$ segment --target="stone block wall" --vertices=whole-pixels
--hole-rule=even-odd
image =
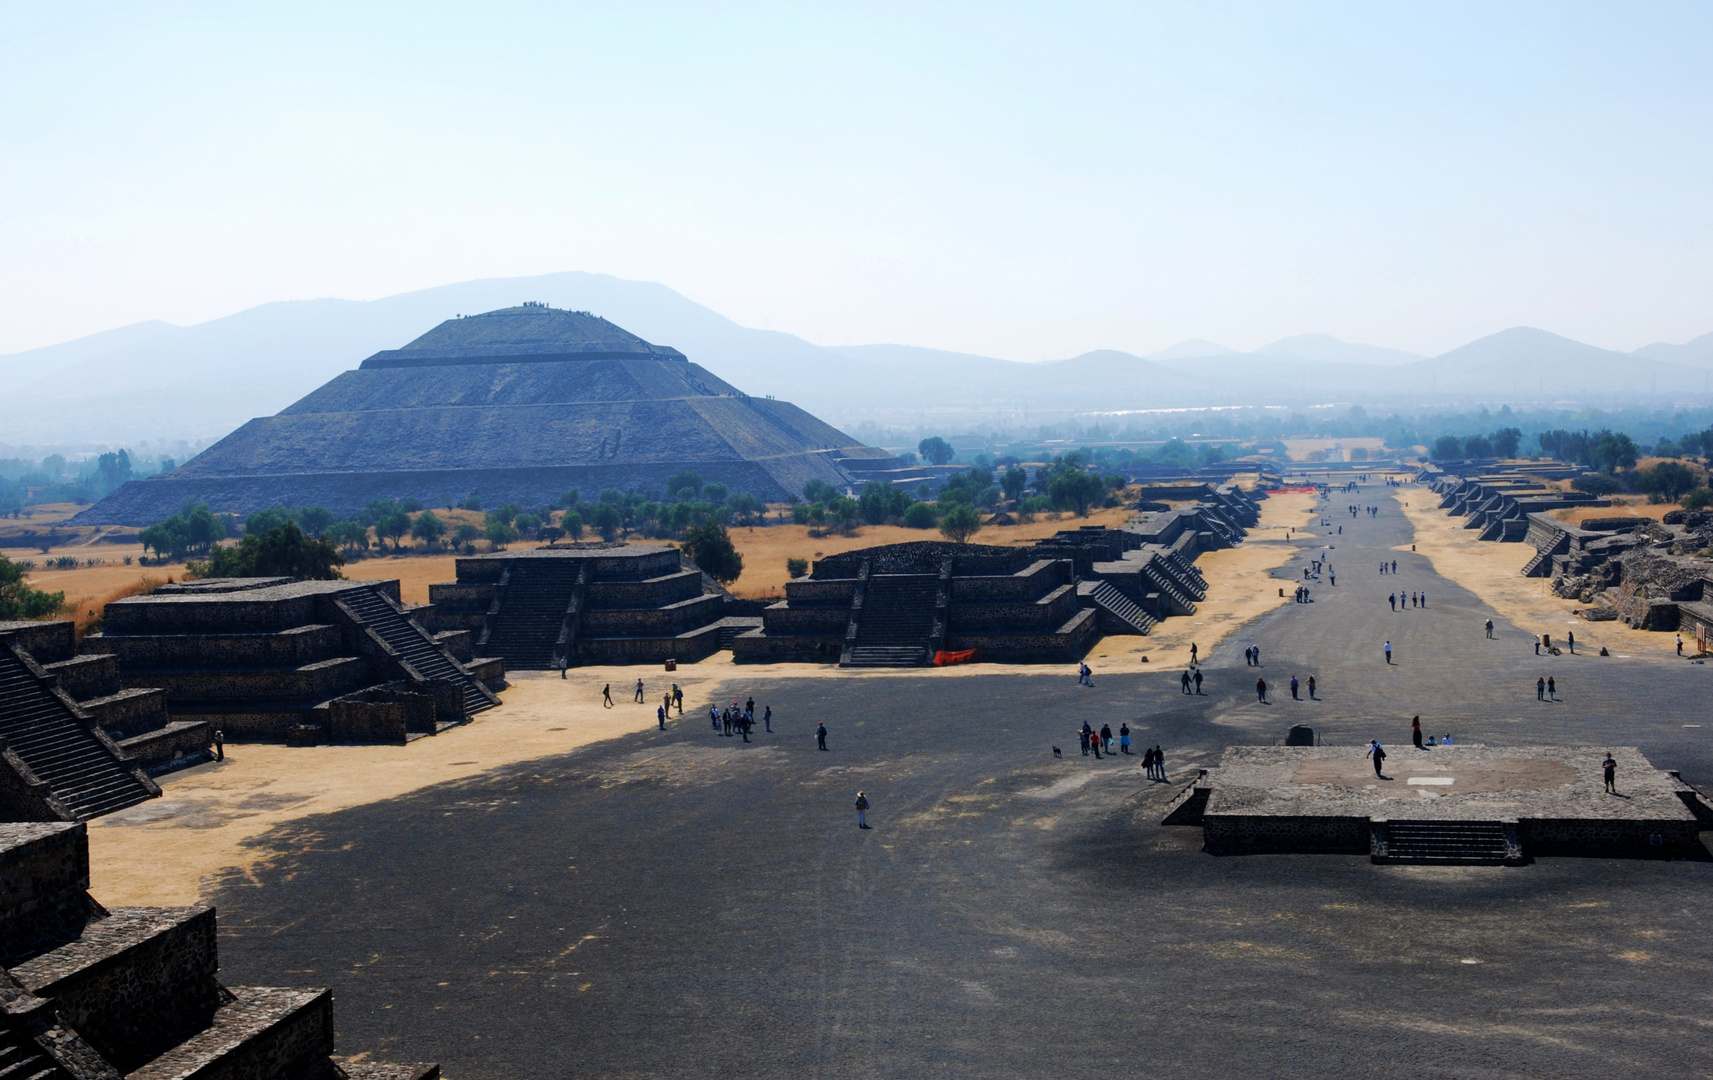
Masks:
[[[1202,819],[1206,850],[1213,854],[1284,853],[1368,854],[1370,850],[1370,826],[1368,817],[1298,817],[1262,815],[1205,814]]]

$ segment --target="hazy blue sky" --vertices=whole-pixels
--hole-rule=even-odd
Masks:
[[[1144,353],[1195,336],[1243,348],[1308,331],[1431,353],[1518,323],[1621,349],[1713,331],[1712,5],[1230,5],[846,5],[840,9],[647,5],[189,5],[0,3],[0,351],[23,349],[150,317],[192,323],[270,300],[327,296],[368,298],[470,278],[578,269],[662,282],[738,320],[830,344],[893,341],[1037,360],[1106,346]]]

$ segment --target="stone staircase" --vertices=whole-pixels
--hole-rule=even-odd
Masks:
[[[477,655],[503,657],[507,670],[549,670],[556,666],[555,651],[575,589],[580,568],[570,560],[520,560],[506,570],[506,577]]]
[[[1194,614],[1197,609],[1195,603],[1161,568],[1151,561],[1142,569],[1142,575],[1161,595],[1167,601],[1172,609],[1171,614],[1182,615]]]
[[[1537,551],[1522,568],[1522,577],[1540,577],[1549,576],[1551,570],[1552,556],[1549,551]]]
[[[159,788],[122,760],[117,747],[100,734],[53,688],[49,679],[42,675],[9,644],[0,644],[0,738],[47,787],[53,798],[74,820],[81,821],[130,806],[159,794]]]
[[[1086,598],[1106,614],[1123,625],[1131,627],[1136,634],[1147,635],[1157,622],[1152,616],[1108,582],[1102,581],[1085,590],[1079,588],[1079,594]]]
[[[10,1029],[0,1032],[0,1077],[4,1080],[69,1080],[69,1076],[22,1030]]]
[[[471,715],[499,704],[497,697],[453,659],[433,638],[387,598],[372,590],[359,590],[342,595],[339,600],[363,626],[371,630],[427,680],[453,682],[461,685],[466,715]]]
[[[841,666],[856,667],[894,666],[919,666],[929,661],[928,644],[933,632],[939,581],[934,575],[876,575],[868,580],[849,659]]]
[[[1490,865],[1513,864],[1521,861],[1521,850],[1514,825],[1498,821],[1434,820],[1404,821],[1371,821],[1371,858],[1378,863],[1425,864],[1451,865],[1462,864]]]
[[[1206,580],[1196,565],[1179,552],[1168,550],[1161,557],[1174,572],[1178,580],[1187,586],[1192,598],[1197,601],[1205,599],[1207,586]]]

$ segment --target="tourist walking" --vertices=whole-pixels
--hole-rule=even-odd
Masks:
[[[1567,632],[1567,644],[1570,654],[1575,655],[1575,639],[1573,630],[1572,631]]]
[[[1092,671],[1086,663],[1079,663],[1078,684],[1092,687]]]
[[[610,688],[610,683],[604,686],[603,691],[603,708],[610,708],[614,707],[614,703],[611,697]]]
[[[1192,642],[1190,645],[1190,662],[1192,666],[1196,665],[1198,661],[1198,647],[1196,643]]]
[[[1376,740],[1372,740],[1366,756],[1373,760],[1375,774],[1377,778],[1384,779],[1382,767],[1386,754],[1381,744]]]
[[[1126,723],[1121,723],[1119,731],[1119,744],[1121,753],[1128,755],[1132,752],[1130,750],[1131,742],[1130,730]]]
[[[671,696],[679,715],[683,716],[683,692],[677,684],[673,682],[671,692]]]
[[[1191,693],[1191,673],[1187,670],[1181,674],[1180,682],[1181,688],[1181,693],[1186,695]]]
[[[1420,723],[1419,714],[1412,719],[1412,740],[1416,749],[1423,750],[1423,737]]]
[[[215,760],[222,763],[224,759],[224,735],[222,729],[215,729],[213,733],[213,738],[215,754]]]
[[[567,679],[568,657],[563,655],[558,658],[557,666],[560,672],[561,678],[563,680]]]
[[[1388,599],[1391,609],[1395,611],[1397,610],[1397,597],[1395,593],[1393,594],[1389,594]]]
[[[1485,632],[1488,639],[1494,639],[1494,625],[1491,619],[1487,619],[1485,622]]]
[[[1316,687],[1317,685],[1315,676],[1311,675],[1307,681],[1308,696],[1312,700],[1316,700]]]
[[[753,720],[750,715],[746,714],[738,718],[737,725],[739,730],[745,743],[750,743],[749,734],[753,726]]]
[[[1615,785],[1615,775],[1616,763],[1609,751],[1602,763],[1604,778],[1604,792],[1616,794]]]
[[[1091,732],[1089,736],[1089,743],[1093,754],[1098,761],[1102,758],[1102,745],[1098,733]]]
[[[634,699],[635,703],[644,703],[645,699],[643,680],[639,678],[636,683],[634,695]]]
[[[827,731],[824,722],[818,724],[816,735],[818,750],[823,751],[828,750],[827,739]]]
[[[1267,685],[1264,678],[1258,678],[1256,685],[1259,703],[1267,703],[1266,693]]]
[[[864,792],[859,790],[854,803],[856,811],[859,829],[870,829],[866,821],[866,812],[870,807],[870,803]]]
[[[721,723],[719,711],[716,706],[710,704],[710,717],[713,730],[717,733],[720,731]]]
[[[1109,724],[1104,724],[1100,730],[1100,736],[1105,749],[1108,754],[1113,753],[1113,734]]]
[[[665,731],[666,710],[664,705],[657,707],[657,721],[659,730]]]
[[[1254,661],[1254,666],[1258,667],[1261,666],[1260,655],[1261,651],[1258,645],[1254,645],[1252,649]]]
[[[1143,762],[1145,770],[1145,775],[1151,780],[1154,774],[1154,763],[1153,750],[1150,748],[1145,748],[1143,756]]]
[[[1387,665],[1392,665],[1392,645],[1388,639],[1384,644],[1384,649],[1385,661]]]
[[[1164,757],[1162,748],[1157,744],[1154,749],[1154,759],[1155,779],[1166,782],[1167,778],[1164,762]]]
[[[1201,696],[1202,692],[1203,675],[1199,668],[1194,672],[1193,680],[1195,687],[1195,694]]]
[[[1300,700],[1299,691],[1299,681],[1296,675],[1292,674],[1289,683],[1291,694],[1293,700]]]
[[[1556,701],[1556,689],[1555,680],[1552,676],[1547,678],[1547,695],[1549,701]]]
[[[765,731],[771,734],[771,705],[764,707],[763,722]]]
[[[1545,697],[1546,683],[1544,677],[1537,678],[1537,701],[1544,701]]]
[[[1092,729],[1086,720],[1082,727],[1078,732],[1081,751],[1083,756],[1088,756],[1090,749],[1090,744],[1092,733]]]
[[[1420,607],[1425,609],[1427,605],[1426,600],[1425,591],[1422,591],[1419,595],[1419,603]]]

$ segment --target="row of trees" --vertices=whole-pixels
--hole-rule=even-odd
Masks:
[[[1519,454],[1522,438],[1522,431],[1515,427],[1502,427],[1486,435],[1476,434],[1461,438],[1454,435],[1443,435],[1437,438],[1430,449],[1431,457],[1436,460],[1449,460],[1495,458],[1514,458]]]

